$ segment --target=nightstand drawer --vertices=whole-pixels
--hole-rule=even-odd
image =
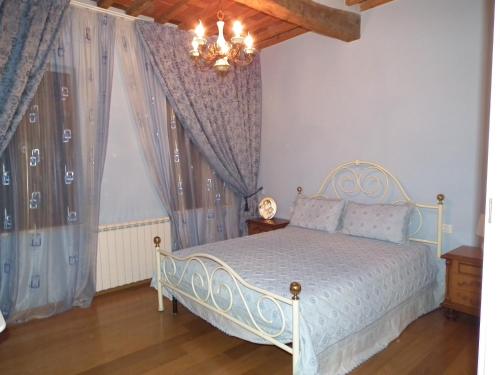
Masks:
[[[481,267],[465,263],[460,262],[459,264],[458,262],[458,273],[461,274],[474,276],[481,277],[482,275],[482,269]]]
[[[480,293],[481,289],[481,278],[479,277],[466,275],[458,273],[452,276],[452,281],[451,279],[452,287],[459,289],[471,291],[476,293]]]
[[[478,309],[480,308],[481,302],[480,294],[474,292],[456,289],[452,289],[450,293],[450,302],[473,308]]]

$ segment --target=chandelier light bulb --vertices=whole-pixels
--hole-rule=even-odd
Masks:
[[[193,49],[190,51],[190,55],[193,57],[199,57],[200,54],[198,49],[199,45],[198,41],[196,37],[194,37],[192,41],[192,45]]]
[[[256,50],[253,46],[254,42],[253,37],[248,33],[244,40],[245,46],[244,52],[248,55],[252,55],[256,54]]]
[[[194,31],[195,32],[195,36],[193,39],[193,43],[195,40],[199,48],[199,46],[203,46],[205,45],[207,41],[204,36],[205,33],[205,29],[201,21],[202,20],[200,20]],[[195,49],[198,50],[198,48]]]
[[[205,29],[200,19],[199,22],[195,29],[195,33],[197,36],[197,37],[201,39],[204,38],[205,30]]]
[[[243,24],[238,20],[236,20],[233,24],[233,31],[234,35],[231,39],[231,42],[234,44],[238,44],[238,45],[243,43],[243,37],[241,36],[243,32]]]
[[[248,33],[244,40],[245,45],[247,48],[248,49],[252,49],[253,47],[253,42],[254,44],[253,37],[249,34],[251,33]]]
[[[238,20],[236,20],[233,24],[233,28],[234,36],[236,37],[240,37],[243,31],[243,27],[242,23]]]

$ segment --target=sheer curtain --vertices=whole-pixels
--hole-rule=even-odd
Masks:
[[[124,20],[117,20],[117,47],[128,90],[130,100],[139,132],[142,147],[158,192],[171,219],[174,249],[188,247],[238,236],[238,213],[239,201],[228,187],[217,175],[190,140],[178,120],[172,108],[169,104],[154,72],[146,58],[137,37],[134,23]]]
[[[87,307],[95,294],[95,277],[100,189],[107,141],[115,33],[114,19],[97,12],[71,7],[59,38],[55,41],[47,70],[35,95],[10,144],[0,159],[0,170],[2,177],[0,188],[0,308],[10,322],[20,322],[61,312],[74,306]]]

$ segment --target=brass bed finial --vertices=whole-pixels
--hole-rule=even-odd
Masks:
[[[154,243],[156,248],[159,248],[160,247],[161,239],[159,236],[155,236],[154,239]]]
[[[443,194],[438,194],[437,196],[438,204],[441,204],[442,205],[444,201],[445,197],[445,195]]]
[[[303,188],[300,186],[298,186],[297,189],[298,194],[302,194]]]
[[[301,284],[297,282],[292,282],[290,285],[290,291],[292,294],[292,300],[299,300],[299,295],[301,291]]]

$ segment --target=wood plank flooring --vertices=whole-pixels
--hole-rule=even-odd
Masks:
[[[138,287],[128,290],[97,296],[91,309],[77,309],[48,319],[35,321],[22,325],[10,327],[0,335],[0,374],[65,374],[206,374],[291,374],[291,356],[275,347],[253,344],[225,335],[180,306],[178,316],[172,316],[169,310],[159,314],[156,310],[156,292],[148,287]],[[478,342],[478,323],[475,318],[460,315],[457,321],[449,321],[444,318],[442,311],[438,310],[421,318],[408,327],[399,339],[395,340],[387,349],[372,358],[354,371],[354,375],[391,374],[431,375],[436,374],[475,374]],[[167,310],[171,304],[166,303]]]

